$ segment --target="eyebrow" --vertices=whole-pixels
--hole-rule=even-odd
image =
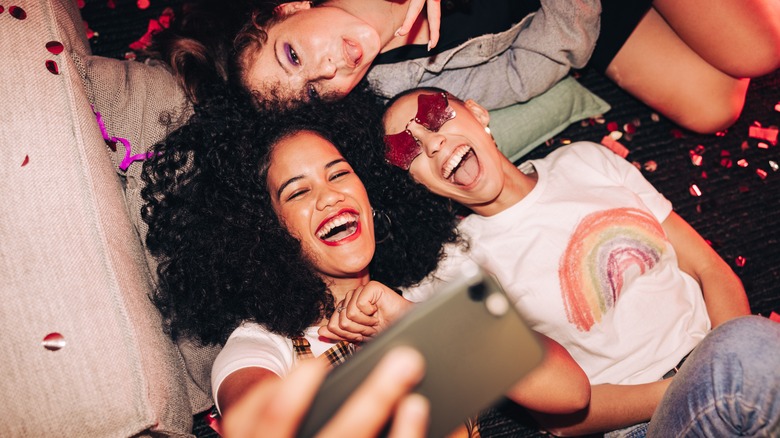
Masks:
[[[289,179],[283,183],[277,191],[277,199],[280,199],[282,193],[285,188],[291,184],[304,178],[304,175],[298,175]],[[343,157],[334,160],[328,163],[323,168],[328,169],[342,162],[347,162]]]
[[[279,56],[279,52],[278,48],[279,40],[274,41],[274,59],[275,59],[282,70],[289,74],[289,72],[285,67],[282,62]]]

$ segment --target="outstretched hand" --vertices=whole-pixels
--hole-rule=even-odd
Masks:
[[[424,396],[409,393],[424,375],[424,358],[416,351],[407,347],[399,347],[389,352],[378,364],[366,380],[350,397],[318,434],[319,437],[376,437],[389,419],[394,416],[389,437],[425,437],[429,413],[429,405]],[[328,371],[325,361],[311,360],[303,363],[284,379],[275,379],[256,385],[223,416],[221,423],[221,435],[227,438],[271,437],[294,437],[319,387]]]
[[[401,36],[406,35],[410,32],[424,5],[426,5],[429,30],[429,39],[428,50],[434,48],[438,42],[440,34],[441,12],[441,5],[440,0],[410,0],[407,14],[401,26],[396,32],[396,36]]]
[[[320,327],[318,332],[320,336],[336,340],[345,340],[353,342],[362,342],[365,338],[374,336],[391,324],[413,306],[413,304],[388,287],[376,281],[371,281],[365,285],[347,293],[343,301],[337,303],[336,308],[327,325]]]

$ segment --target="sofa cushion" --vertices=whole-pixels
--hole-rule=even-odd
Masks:
[[[144,63],[93,56],[73,54],[103,137],[109,147],[114,169],[124,182],[127,213],[137,234],[137,239],[144,247],[148,226],[141,218],[143,182],[141,178],[142,165],[152,147],[188,119],[192,112],[191,107],[171,74],[163,64],[153,61]],[[214,346],[202,346],[191,340],[179,340],[178,347],[188,373],[187,385],[193,414],[204,411],[213,405],[210,386],[210,370],[219,348]],[[154,280],[157,263],[148,251],[144,251],[148,269]]]
[[[6,12],[0,15],[0,113],[0,148],[4,151],[0,161],[0,198],[4,199],[0,222],[0,293],[3,299],[0,311],[0,347],[4,353],[4,377],[0,383],[0,396],[6,401],[4,433],[10,436],[76,436],[189,435],[192,423],[184,364],[175,346],[162,331],[161,318],[149,299],[151,279],[137,234],[129,218],[121,185],[71,54],[89,55],[75,2],[48,0],[31,0],[19,3],[27,15],[21,20]],[[45,46],[54,40],[63,44],[64,51],[51,50]]]
[[[574,122],[602,114],[611,109],[607,103],[581,85],[572,76],[567,76],[546,92],[526,102],[495,110],[490,111],[490,128],[499,148],[512,162],[516,162],[536,147],[559,133]]]

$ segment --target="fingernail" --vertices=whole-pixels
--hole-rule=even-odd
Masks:
[[[394,34],[397,37],[401,36],[401,28],[400,28],[396,30]]]
[[[430,51],[432,47],[432,41],[431,43],[430,39],[427,45],[427,50]]]
[[[425,361],[422,355],[416,350],[410,347],[403,346],[397,347],[390,351],[382,361],[383,366],[385,366],[396,376],[400,378],[408,378],[413,375],[414,378],[421,379],[425,368]]]

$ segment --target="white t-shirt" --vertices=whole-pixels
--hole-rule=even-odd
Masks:
[[[212,367],[211,382],[213,395],[218,409],[217,396],[219,387],[228,375],[240,369],[251,367],[265,368],[281,377],[286,376],[292,369],[296,362],[296,356],[291,339],[271,332],[261,325],[256,323],[246,322],[233,331],[225,345],[218,355]],[[337,343],[320,337],[317,332],[320,327],[312,326],[305,330],[304,336],[310,345],[312,353],[316,358]]]
[[[536,169],[538,182],[532,191],[517,204],[494,216],[486,217],[473,214],[461,221],[459,229],[469,242],[468,254],[459,246],[452,245],[447,248],[448,255],[434,274],[417,287],[406,290],[404,296],[413,301],[422,301],[434,293],[438,284],[454,277],[464,262],[476,262],[496,276],[531,327],[562,344],[588,375],[592,383],[634,384],[656,381],[698,344],[711,327],[699,285],[693,278],[679,269],[675,252],[661,225],[672,210],[671,203],[648,182],[634,166],[602,146],[591,142],[580,142],[558,149],[545,158],[525,163],[519,167],[525,171]]]

